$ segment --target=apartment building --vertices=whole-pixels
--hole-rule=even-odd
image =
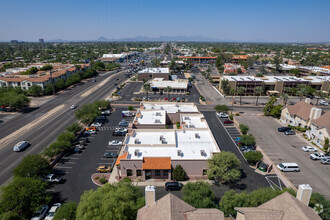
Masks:
[[[52,82],[52,80],[55,82],[60,79],[65,80],[73,74],[78,73],[76,72],[82,71],[90,67],[90,64],[79,64],[82,68],[79,70],[74,65],[68,64],[52,64],[54,69],[47,71],[39,71],[35,74],[31,75],[21,75],[22,69],[18,69],[21,71],[9,70],[13,72],[0,76],[0,87],[19,87],[24,90],[28,90],[31,86],[35,85],[40,86],[43,90],[47,84]],[[45,65],[45,64],[42,65],[37,64],[29,66],[31,67],[34,66],[39,68]],[[26,71],[27,69],[23,70]]]
[[[222,80],[228,80],[229,85],[229,89],[233,89],[236,91],[238,87],[244,87],[246,92],[242,95],[255,95],[255,87],[262,87],[265,94],[271,94],[282,95],[286,88],[296,88],[298,85],[303,84],[310,86],[316,90],[320,90],[327,94],[330,92],[330,76],[307,76],[303,77],[285,76],[269,76],[259,77],[242,75],[232,76],[221,76],[220,81],[219,88],[223,93],[222,86]]]
[[[167,180],[171,180],[172,171],[177,165],[181,165],[186,172],[189,179],[200,179],[207,178],[206,174],[207,168],[207,161],[213,154],[221,152],[212,134],[204,117],[193,103],[168,103],[164,104],[160,103],[141,103],[141,107],[138,111],[133,121],[132,129],[125,137],[123,149],[123,154],[117,160],[116,164],[118,172],[116,178],[119,179],[127,177],[134,179],[139,178],[144,181],[150,179]]]

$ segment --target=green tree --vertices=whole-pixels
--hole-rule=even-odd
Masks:
[[[274,107],[274,105],[276,102],[277,101],[275,96],[271,96],[273,97],[270,97],[269,101],[266,103],[263,109],[264,115],[267,116],[271,116],[271,112]]]
[[[230,90],[229,81],[226,79],[225,79],[221,81],[221,88],[225,94],[229,94]]]
[[[285,93],[283,93],[281,97],[282,97],[284,106],[286,106],[288,99],[289,99],[289,95]]]
[[[240,141],[241,144],[244,145],[255,145],[256,142],[254,136],[251,134],[247,135],[242,135]]]
[[[325,138],[324,145],[323,144],[323,149],[327,152],[328,152],[330,144],[329,146],[329,139],[327,138]]]
[[[13,170],[14,176],[23,177],[42,177],[49,173],[51,169],[49,162],[43,157],[41,155],[37,154],[32,154],[24,157],[21,163]]]
[[[160,65],[160,60],[158,59],[153,59],[151,62],[152,66],[155,67],[159,67]]]
[[[242,69],[241,68],[237,68],[237,73],[240,74],[242,73]]]
[[[144,198],[140,189],[132,184],[123,182],[119,182],[116,184],[106,184],[96,190],[85,191],[81,198],[80,202],[78,205],[76,215],[76,219],[84,220],[95,219],[136,219],[137,211],[140,207],[144,206]]]
[[[261,152],[259,151],[252,151],[244,153],[244,156],[250,165],[254,165],[258,162],[262,160],[263,156]]]
[[[273,60],[273,62],[275,65],[276,72],[277,70],[279,73],[280,69],[280,65],[282,62],[282,58],[280,56],[276,55]]]
[[[57,80],[54,84],[55,89],[57,90],[61,90],[65,88],[66,86],[66,84],[64,80],[62,79],[58,79],[60,80]]]
[[[216,111],[219,112],[223,112],[227,113],[229,111],[229,107],[225,105],[216,105],[215,108]]]
[[[53,66],[51,65],[46,65],[42,67],[39,69],[42,71],[47,71],[53,69]]]
[[[2,210],[5,212],[12,211],[18,213],[22,217],[26,219],[30,218],[32,213],[40,206],[49,202],[50,198],[45,192],[47,184],[40,180],[35,178],[24,177],[14,177],[13,181],[6,186],[2,187],[1,194],[2,194],[0,202],[1,211]]]
[[[279,104],[279,105],[274,106],[270,113],[271,116],[275,118],[280,118],[281,113],[283,106]]]
[[[134,107],[132,106],[128,106],[128,110],[131,111],[135,110],[134,109]]]
[[[215,197],[210,184],[204,181],[198,181],[196,182],[190,182],[186,184],[183,188],[183,200],[189,204],[196,208],[215,208]]]
[[[230,152],[223,151],[220,153],[214,154],[211,159],[208,160],[208,169],[207,174],[209,179],[214,179],[215,181],[234,182],[238,181],[241,177],[241,173],[239,169],[241,163],[239,159],[232,153]]]
[[[100,110],[99,110],[97,105],[93,104],[86,104],[88,105],[84,105],[79,109],[77,110],[75,115],[77,119],[81,120],[83,123],[88,124],[92,122],[95,118],[101,114]]]
[[[263,88],[259,86],[255,88],[256,101],[256,105],[258,105],[258,101],[259,97],[263,92]]]
[[[65,131],[66,132],[62,132],[58,137],[57,140],[60,142],[66,142],[73,143],[73,142],[75,139],[75,135],[73,133]]]
[[[244,136],[245,135],[246,135],[249,130],[249,127],[248,126],[244,124],[240,124],[239,126],[240,130]]]
[[[32,85],[31,88],[30,86],[27,92],[27,94],[33,96],[37,96],[41,95],[41,94],[43,90],[41,86],[36,85]]]
[[[150,83],[145,83],[143,86],[144,93],[145,91],[148,98],[148,93],[151,89],[151,87]]]
[[[71,143],[67,141],[56,141],[48,146],[48,147],[43,150],[43,155],[48,156],[46,157],[53,158],[55,156],[56,156],[62,152],[64,150],[69,150],[71,147]]]
[[[242,99],[241,99],[243,94],[244,94],[246,90],[245,87],[238,87],[236,92],[239,94],[240,98],[240,105],[242,105]]]
[[[298,90],[297,93],[299,95],[300,101],[302,100],[303,96],[305,96],[307,93],[307,85],[303,84],[299,84],[297,87]]]
[[[288,71],[290,72],[289,73],[293,74],[295,76],[299,76],[300,72],[300,70],[298,69],[292,69]]]
[[[185,180],[186,176],[186,172],[185,171],[182,167],[181,165],[177,165],[173,170],[172,175],[173,179],[178,181],[182,181]]]
[[[12,211],[7,211],[9,212],[6,212],[2,214],[0,214],[0,219],[3,220],[24,220],[24,218],[20,217],[16,212]]]
[[[62,220],[64,219],[69,220],[73,220],[77,219],[74,217],[76,216],[77,204],[75,202],[71,201],[70,201],[66,203],[65,203],[57,209],[54,216],[54,220]]]
[[[325,196],[321,194],[316,192],[317,193],[312,193],[312,194],[309,205],[310,207],[314,208],[314,209],[316,212],[322,219],[326,219],[326,220],[330,219],[330,202],[329,200],[325,198]],[[321,205],[322,207],[322,212],[320,209]]]
[[[66,131],[70,132],[74,134],[76,134],[82,130],[83,128],[79,123],[75,122],[73,123],[69,126],[66,128]]]

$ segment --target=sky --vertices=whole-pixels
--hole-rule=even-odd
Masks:
[[[23,41],[36,41],[43,37],[45,41],[57,39],[70,40],[95,40],[101,36],[108,38],[132,38],[138,36],[156,37],[163,36],[200,36],[225,41],[254,41],[277,42],[330,42],[330,0],[324,0],[238,0],[232,1],[222,0],[119,0],[5,0],[0,0],[0,41],[18,40]]]

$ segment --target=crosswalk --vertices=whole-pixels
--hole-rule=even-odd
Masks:
[[[108,127],[98,127],[97,130],[101,131],[110,130],[114,130],[119,127],[114,126],[110,126]]]

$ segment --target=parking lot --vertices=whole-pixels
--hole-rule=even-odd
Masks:
[[[302,151],[303,146],[308,145],[305,141],[295,135],[286,136],[283,132],[278,132],[277,129],[283,126],[270,117],[246,115],[237,117],[237,120],[241,123],[248,125],[250,129],[249,133],[251,133],[255,136],[257,143],[271,159],[276,164],[284,162],[293,162],[299,164],[300,172],[295,173],[293,172],[286,172],[285,174],[295,186],[302,184],[310,184],[313,190],[329,196],[330,170],[330,166],[321,164],[319,160],[314,161],[309,158],[310,153]]]
[[[113,145],[109,146],[108,143],[111,140],[117,140],[122,141],[125,136],[113,136],[112,133],[115,129],[122,118],[121,115],[121,111],[127,109],[119,108],[108,117],[109,122],[105,123],[96,133],[89,136],[90,142],[86,144],[86,148],[80,153],[74,153],[70,155],[65,155],[53,170],[53,173],[59,174],[63,176],[65,180],[63,184],[54,184],[51,190],[61,193],[62,200],[68,200],[79,201],[81,196],[85,190],[95,189],[98,187],[91,181],[91,175],[97,172],[97,167],[101,165],[105,165],[113,167],[116,160],[115,158],[104,158],[104,153],[108,152],[112,152],[118,155],[121,147],[121,145]],[[134,118],[124,118],[128,121]]]
[[[152,91],[148,92],[148,96],[150,100],[157,101],[165,101],[164,99],[172,100],[173,98],[177,99],[178,98],[182,99],[183,97],[185,100],[185,102],[190,102],[199,103],[200,94],[199,93],[194,84],[192,87],[189,95],[172,93],[169,94],[165,92],[161,95],[158,93],[154,94]],[[142,99],[147,96],[145,92],[143,92],[143,82],[128,82],[125,86],[120,92],[120,97],[121,95],[120,101],[130,101],[134,98],[138,98]],[[139,94],[135,94],[133,93],[138,93],[136,92],[142,92]]]

